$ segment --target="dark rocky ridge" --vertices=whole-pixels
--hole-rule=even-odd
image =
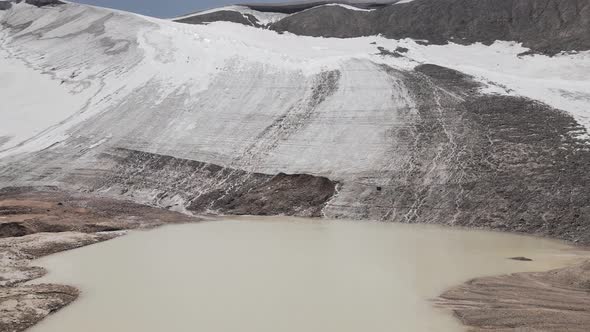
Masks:
[[[463,44],[479,42],[490,44],[497,40],[522,42],[524,46],[530,48],[535,52],[553,55],[562,51],[583,50],[590,50],[590,0],[416,0],[408,3],[373,6],[379,8],[371,12],[350,10],[339,6],[318,6],[311,8],[309,3],[297,5],[247,5],[254,10],[282,12],[293,14],[270,25],[271,29],[280,32],[290,32],[298,35],[346,38],[381,34],[388,38],[397,39],[410,38],[427,41],[433,44],[444,44],[450,41]],[[186,23],[199,23],[215,20],[224,20],[251,25],[249,20],[225,13],[221,15],[206,14],[202,19],[195,18],[192,22],[185,20]]]
[[[26,3],[40,7],[52,5],[57,5],[64,4],[64,2],[57,0],[25,0]]]
[[[255,10],[262,12],[275,12],[279,13],[292,14],[315,7],[324,5],[337,3],[349,5],[363,9],[374,9],[381,8],[393,3],[397,2],[397,0],[392,1],[387,0],[383,1],[366,1],[362,2],[356,1],[309,1],[282,3],[270,4],[260,3],[249,3],[243,5]]]
[[[270,29],[280,32],[288,32],[300,35],[319,37],[333,37],[346,38],[375,35],[377,30],[373,20],[375,16],[374,12],[360,11],[355,11],[339,6],[321,6],[300,13],[294,14],[270,25]]]
[[[590,48],[590,1],[586,0],[444,0],[437,1],[416,0],[409,3],[392,5],[369,13],[333,9],[328,12],[322,7],[295,14],[273,24],[271,28],[278,31],[287,31],[302,35],[333,37],[349,37],[381,34],[386,37],[397,39],[406,38],[423,39],[435,44],[443,44],[449,41],[460,43],[470,43],[479,42],[490,44],[497,40],[505,40],[521,42],[527,47],[539,52],[551,54],[569,50],[586,50]],[[356,17],[355,24],[348,32],[321,23],[327,20],[331,22],[343,22],[351,15]]]
[[[12,6],[12,5],[11,1],[0,1],[0,10],[7,10],[11,8]]]
[[[25,3],[40,7],[48,6],[65,4],[64,2],[57,0],[7,0],[5,1],[0,1],[0,10],[7,10],[11,8],[12,7],[12,3],[19,3],[24,1]]]
[[[195,24],[204,24],[219,21],[224,21],[237,23],[249,26],[258,27],[263,27],[259,22],[254,16],[247,14],[244,15],[236,11],[222,10],[218,11],[206,14],[192,16],[176,20],[175,21],[180,23]]]
[[[377,32],[389,38],[400,38],[409,37],[417,39],[425,39],[433,43],[441,44],[450,41],[465,43],[481,42],[485,44],[490,44],[497,40],[504,40],[522,42],[524,46],[543,53],[554,54],[562,51],[590,49],[590,1],[586,0],[444,0],[437,1],[417,0],[411,3],[395,5],[376,12]]]

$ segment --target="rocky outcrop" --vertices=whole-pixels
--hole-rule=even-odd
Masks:
[[[392,5],[370,12],[353,11],[337,7],[318,7],[294,14],[273,24],[271,28],[277,31],[286,31],[302,35],[330,37],[354,37],[381,34],[386,37],[395,39],[410,38],[425,40],[434,44],[444,44],[450,41],[463,44],[479,42],[490,44],[497,40],[517,41],[537,52],[552,54],[562,51],[590,49],[590,2],[586,0],[483,0],[444,0],[438,1],[416,0],[412,2]]]
[[[274,12],[288,14],[292,14],[320,6],[331,4],[343,4],[355,7],[361,9],[375,9],[384,7],[392,3],[398,2],[395,0],[367,1],[347,1],[337,0],[333,1],[327,0],[329,1],[294,1],[272,4],[260,3],[246,4],[244,5],[256,11],[265,12]]]
[[[258,27],[262,26],[257,19],[257,18],[252,15],[248,14],[243,14],[235,11],[223,10],[219,10],[211,13],[196,15],[176,20],[175,21],[180,23],[195,24],[204,24],[219,21],[233,22],[249,26]]]
[[[57,0],[26,0],[24,1],[28,4],[34,5],[38,7],[48,6],[53,5],[57,5],[64,4],[64,2]]]
[[[271,25],[270,28],[279,32],[288,32],[300,35],[319,37],[330,37],[347,38],[374,35],[376,30],[372,22],[375,16],[373,12],[358,11],[352,10],[339,6],[320,6],[285,18]]]
[[[369,8],[373,11],[354,10],[340,6],[326,6],[329,2],[310,2],[290,4],[264,5],[246,5],[251,9],[263,12],[285,13],[290,15],[271,24],[270,28],[279,32],[290,32],[298,35],[345,38],[378,35],[394,39],[412,38],[434,44],[445,44],[449,42],[468,44],[479,42],[489,45],[497,40],[522,42],[524,46],[530,48],[533,52],[553,55],[562,51],[585,50],[590,49],[590,0],[584,0],[442,0],[438,1],[424,0],[416,0],[410,2],[395,4],[390,2],[362,3],[350,3],[359,8]],[[258,27],[262,27],[252,15],[226,10],[221,10],[216,12],[193,16],[177,21],[182,23],[199,24],[217,21],[228,21]]]
[[[0,1],[0,10],[7,10],[11,8],[12,6],[12,5],[11,1]],[[0,136],[0,147],[2,144],[2,139]]]
[[[57,0],[7,0],[5,1],[0,1],[0,10],[6,10],[11,8],[12,7],[12,3],[19,3],[23,1],[28,4],[33,5],[38,7],[51,6],[57,5],[64,4],[64,2]]]
[[[590,49],[590,35],[586,32],[590,31],[590,0],[483,0],[445,0],[439,1],[417,0],[409,3],[390,6],[376,13],[377,32],[389,38],[404,38],[425,39],[432,43],[441,44],[450,41],[458,43],[470,43],[479,42],[490,44],[497,40],[504,40],[522,42],[524,46],[541,53],[554,54],[562,51]]]

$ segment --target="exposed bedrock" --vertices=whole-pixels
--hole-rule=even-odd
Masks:
[[[381,8],[397,1],[395,0],[367,1],[340,1],[342,0],[333,1],[327,0],[329,1],[291,1],[287,3],[278,1],[274,4],[270,3],[269,4],[263,3],[249,3],[244,5],[250,8],[262,12],[275,12],[287,14],[292,14],[315,7],[324,5],[337,3],[350,5],[362,9],[370,9]]]
[[[537,52],[552,54],[569,50],[586,50],[590,48],[590,0],[442,0],[438,1],[424,0],[416,0],[411,2],[391,5],[371,12],[355,11],[339,7],[318,7],[291,15],[271,25],[271,29],[278,31],[286,31],[301,35],[332,37],[354,37],[381,34],[386,37],[395,39],[406,38],[422,39],[435,44],[443,44],[449,41],[460,43],[470,43],[479,42],[490,44],[497,40],[517,41]]]
[[[0,10],[7,10],[11,8],[12,7],[12,3],[9,1],[0,1]]]
[[[335,37],[344,38],[374,35],[377,30],[372,21],[375,17],[373,12],[351,10],[340,6],[320,6],[285,18],[271,25],[270,28],[279,32],[287,31],[295,34],[320,37]]]
[[[427,41],[433,44],[445,44],[449,42],[464,44],[479,42],[490,44],[497,40],[518,41],[535,52],[552,55],[563,51],[590,50],[590,0],[432,0],[415,0],[410,2],[397,4],[379,4],[355,5],[359,7],[373,8],[373,11],[355,10],[339,6],[326,6],[319,2],[314,5],[309,3],[290,5],[248,5],[251,9],[291,14],[271,24],[269,28],[279,32],[290,32],[298,35],[346,38],[373,35],[382,35],[388,38],[397,39],[410,38]],[[200,24],[216,21],[229,21],[257,27],[262,27],[252,15],[230,10],[221,10],[213,13],[198,14],[178,21],[183,23]]]
[[[64,2],[57,0],[6,0],[4,1],[0,1],[0,10],[6,10],[11,8],[13,2],[14,3],[19,3],[24,1],[25,3],[39,7],[57,5],[64,4]]]
[[[402,4],[385,9],[379,13],[379,26],[383,28],[383,34],[389,38],[409,37],[428,40],[433,43],[443,43],[449,40],[462,43],[482,42],[488,45],[496,40],[510,40],[522,42],[524,46],[543,53],[553,54],[563,50],[590,50],[590,37],[587,32],[590,28],[590,0],[499,0],[452,0],[434,1],[418,0],[414,3]]]
[[[57,5],[64,4],[64,2],[57,0],[25,0],[26,3],[40,7],[52,5]]]
[[[284,18],[270,25],[270,29],[280,32],[288,32],[301,35],[320,37],[332,37],[345,38],[375,35],[377,30],[376,22],[372,22],[376,18],[375,12],[371,12],[351,10],[340,6],[320,6]]]
[[[180,23],[195,24],[204,24],[219,21],[224,21],[238,23],[245,25],[256,27],[260,27],[262,26],[257,19],[257,18],[252,15],[248,14],[244,14],[234,11],[225,10],[221,10],[210,13],[192,16],[176,20],[175,21]]]

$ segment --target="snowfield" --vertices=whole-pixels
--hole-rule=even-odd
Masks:
[[[486,93],[530,97],[567,112],[581,125],[590,128],[590,52],[553,56],[532,55],[520,56],[526,49],[513,42],[500,41],[488,47],[483,44],[427,46],[410,39],[391,40],[376,36],[348,39],[304,37],[225,22],[202,25],[190,25],[71,3],[59,6],[39,8],[21,3],[0,15],[4,27],[0,32],[0,91],[2,99],[0,131],[0,165],[13,165],[0,172],[0,181],[10,185],[39,184],[72,185],[85,188],[77,179],[112,170],[114,161],[105,161],[104,156],[116,149],[135,150],[267,174],[288,173],[308,173],[351,184],[343,189],[325,211],[333,216],[343,206],[355,209],[358,197],[373,197],[375,185],[393,182],[392,170],[402,170],[402,181],[416,181],[412,174],[418,167],[423,173],[419,186],[464,181],[469,176],[451,173],[448,168],[467,152],[452,138],[451,129],[461,125],[454,122],[445,123],[447,105],[463,102],[465,98],[421,77],[406,74],[421,64],[434,64],[454,69],[473,76],[485,85],[481,90]],[[450,137],[421,156],[433,165],[416,164],[415,156],[401,153],[406,147],[429,135],[415,133],[428,127],[415,126],[415,121],[423,120],[421,95],[432,93],[431,109],[443,134]],[[408,220],[414,218],[424,202],[417,200],[401,214]],[[400,212],[379,201],[379,215],[389,218]],[[410,88],[412,78],[439,88]],[[153,197],[158,193],[155,189],[137,193],[136,197]],[[572,133],[579,138],[589,137],[582,127]],[[353,216],[361,218],[373,217],[366,211]],[[262,21],[269,22],[277,18],[256,16]],[[388,50],[391,55],[383,55],[378,48]]]
[[[490,84],[490,92],[528,96],[571,113],[581,124],[590,129],[590,51],[549,57],[540,55],[518,57],[527,50],[512,42],[498,42],[489,47],[481,44],[469,45],[422,46],[411,40],[390,40],[378,37],[346,39],[303,37],[267,31],[224,22],[195,26],[69,3],[65,9],[57,10],[39,8],[25,4],[19,4],[5,14],[7,22],[16,26],[21,21],[36,20],[33,25],[12,36],[6,30],[1,32],[0,59],[4,103],[1,113],[6,120],[0,126],[2,156],[42,149],[64,139],[72,128],[100,112],[116,107],[122,101],[142,90],[151,90],[149,98],[156,104],[183,96],[182,107],[205,110],[203,98],[199,93],[221,84],[228,95],[247,88],[227,81],[230,73],[267,80],[274,75],[288,77],[287,86],[265,85],[254,106],[238,101],[244,115],[264,101],[276,98],[267,94],[279,94],[278,99],[297,98],[311,76],[325,70],[337,69],[350,76],[350,85],[339,90],[362,92],[343,103],[352,109],[384,109],[392,105],[388,99],[391,91],[383,91],[370,96],[365,92],[382,90],[376,65],[382,63],[407,70],[420,63],[431,63],[459,70]],[[410,49],[403,58],[377,56],[376,44],[392,50],[399,46]],[[56,20],[63,20],[61,26],[49,29],[36,39],[29,34]],[[93,28],[102,28],[108,36],[96,41],[90,39]],[[16,98],[26,94],[26,90],[38,92],[26,98]],[[224,105],[224,109],[234,111],[232,105]],[[282,105],[294,104],[293,100]]]

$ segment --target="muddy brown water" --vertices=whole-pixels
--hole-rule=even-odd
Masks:
[[[164,227],[149,231],[138,231],[114,240],[46,257],[35,262],[51,272],[39,282],[65,283],[79,287],[83,293],[76,302],[46,319],[29,331],[35,332],[124,331],[128,332],[195,331],[219,332],[236,331],[250,332],[305,331],[371,332],[392,331],[465,331],[449,311],[436,308],[431,301],[446,289],[475,277],[525,271],[542,271],[574,263],[586,254],[557,241],[501,233],[444,228],[434,226],[363,222],[325,221],[288,218],[261,218],[249,217]],[[531,258],[531,263],[506,259],[516,255]]]

